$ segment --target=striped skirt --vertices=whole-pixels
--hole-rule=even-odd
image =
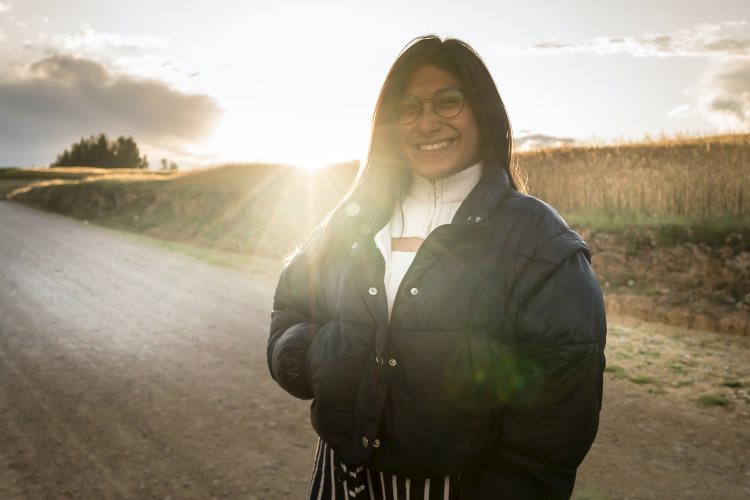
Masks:
[[[320,439],[317,448],[308,498],[313,500],[454,500],[458,498],[458,477],[448,476],[437,478],[414,480],[381,472],[372,471],[362,466],[348,466],[337,459],[333,451]]]

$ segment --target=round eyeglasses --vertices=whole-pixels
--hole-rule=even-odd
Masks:
[[[413,95],[406,95],[400,98],[395,105],[393,113],[393,117],[396,122],[403,125],[411,124],[422,114],[424,101],[432,101],[432,108],[434,113],[443,118],[452,118],[458,115],[462,111],[464,104],[464,96],[460,90],[453,88],[444,88],[437,91],[431,99],[420,99]]]

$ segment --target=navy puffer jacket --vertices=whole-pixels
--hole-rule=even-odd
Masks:
[[[284,269],[275,293],[267,360],[272,376],[287,391],[298,398],[313,399],[311,417],[314,430],[347,462],[414,478],[461,474],[464,498],[568,498],[572,492],[576,470],[595,438],[601,405],[606,324],[601,291],[590,266],[590,253],[582,239],[545,203],[511,189],[503,170],[485,168],[482,178],[457,211],[452,223],[436,228],[423,242],[397,293],[389,324],[384,284],[384,261],[372,238],[379,228],[358,227],[354,219],[351,241],[346,241],[324,269],[316,269],[303,251]]]

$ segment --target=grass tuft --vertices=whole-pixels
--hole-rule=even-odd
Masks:
[[[688,373],[688,369],[687,368],[683,363],[679,362],[674,362],[676,363],[673,363],[668,366],[673,373],[678,374],[684,374]]]
[[[636,376],[630,377],[627,379],[636,384],[642,385],[647,384],[652,384],[656,383],[656,381],[654,377],[645,375],[638,375]]]
[[[610,364],[605,367],[605,372],[610,373],[616,378],[619,379],[626,378],[627,376],[625,369],[623,367],[616,365]]]
[[[694,385],[695,381],[692,379],[687,379],[685,380],[681,380],[674,383],[675,388],[676,387],[681,387],[690,386]]]
[[[731,401],[725,397],[721,395],[711,394],[699,396],[698,401],[699,406],[704,407],[721,406],[725,407],[731,405]]]
[[[733,379],[728,379],[719,385],[726,387],[733,388],[742,388],[744,385],[741,381]]]

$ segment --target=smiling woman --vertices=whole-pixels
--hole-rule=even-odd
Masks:
[[[404,157],[418,174],[427,178],[440,178],[464,169],[478,161],[478,131],[471,103],[465,103],[460,83],[454,76],[434,65],[428,65],[417,69],[410,79],[403,96],[395,107],[394,116],[398,124],[398,132],[400,147]],[[426,102],[431,102],[430,107],[422,104]]]
[[[601,292],[591,268],[588,248],[551,207],[521,192],[522,184],[512,158],[512,134],[505,106],[487,68],[474,50],[462,41],[426,36],[411,42],[394,63],[381,90],[374,114],[369,153],[351,190],[284,268],[275,295],[267,354],[271,376],[293,396],[312,400],[312,425],[320,437],[309,498],[530,499],[571,497],[577,469],[596,435],[601,404],[606,325]]]

